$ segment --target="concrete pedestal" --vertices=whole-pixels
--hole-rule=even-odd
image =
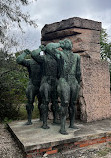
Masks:
[[[70,134],[66,135],[63,135],[59,133],[59,130],[61,128],[57,125],[52,125],[50,121],[48,123],[50,127],[51,128],[46,130],[41,128],[42,122],[41,122],[38,120],[33,120],[33,125],[28,126],[24,125],[27,122],[25,121],[13,122],[9,124],[8,123],[8,128],[11,133],[15,138],[19,144],[20,148],[21,146],[23,150],[26,154],[26,157],[41,157],[45,154],[53,154],[58,152],[62,150],[66,150],[73,149],[90,145],[104,142],[111,141],[111,120],[106,120],[98,121],[91,123],[76,122],[75,125],[79,128],[75,130],[74,129],[70,129],[68,128],[69,122],[67,122],[66,126],[67,132]]]

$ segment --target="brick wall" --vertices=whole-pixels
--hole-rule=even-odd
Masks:
[[[62,151],[66,151],[70,149],[70,150],[74,150],[75,149],[84,147],[89,146],[95,144],[103,143],[107,142],[111,142],[111,138],[110,134],[106,134],[108,135],[104,135],[104,137],[100,137],[98,136],[97,138],[93,139],[89,139],[81,141],[76,141],[69,143],[60,144],[60,145],[47,148],[42,149],[38,149],[26,152],[26,156],[27,158],[31,158],[42,157],[44,154],[44,157],[48,155],[54,154],[59,152]]]

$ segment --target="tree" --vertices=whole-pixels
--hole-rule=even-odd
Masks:
[[[100,51],[102,61],[103,60],[108,60],[106,61],[111,62],[111,43],[109,42],[108,41],[108,34],[107,34],[105,29],[102,29],[100,39],[101,53]]]
[[[13,118],[17,117],[18,113],[19,105],[20,102],[24,102],[22,101],[25,100],[25,91],[28,80],[27,74],[27,70],[16,64],[16,57],[12,56],[14,55],[9,54],[9,48],[18,44],[16,40],[12,34],[10,37],[9,33],[12,28],[15,27],[19,28],[23,33],[22,21],[23,22],[24,22],[35,27],[37,27],[37,25],[35,21],[30,19],[30,15],[27,13],[23,13],[23,6],[25,6],[29,4],[32,0],[1,0],[0,3],[0,15],[1,13],[0,22],[0,44],[2,43],[4,47],[3,51],[1,48],[0,53],[0,120],[3,120],[5,117],[13,119]]]
[[[32,26],[37,27],[37,25],[34,20],[32,20],[31,21],[30,16],[27,12],[26,14],[22,11],[21,7],[29,4],[30,2],[30,0],[1,0],[0,3],[0,15],[1,13],[0,22],[0,41],[4,46],[4,47],[6,50],[8,45],[9,47],[9,43],[10,44],[15,46],[17,44],[16,40],[13,36],[9,37],[9,32],[7,31],[11,29],[9,28],[17,27],[23,31],[22,28],[22,23],[23,21],[28,24],[30,25],[34,25]]]
[[[16,119],[19,113],[20,104],[24,102],[26,98],[25,95],[25,91],[28,80],[28,74],[26,69],[24,68],[23,68],[16,63],[16,57],[13,57],[13,56],[6,53],[7,52],[1,52],[0,50],[0,61],[1,65],[0,78],[0,119],[1,121],[5,119],[5,118],[12,119]]]
[[[109,64],[110,79],[110,91],[111,89],[111,42],[108,42],[108,34],[107,34],[105,29],[102,29],[100,39],[101,53],[100,51],[102,61],[103,60],[107,60]]]

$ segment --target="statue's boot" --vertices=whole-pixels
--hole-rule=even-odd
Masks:
[[[39,95],[38,102],[38,106],[40,117],[40,121],[43,121],[42,111],[41,107],[42,101],[41,97]]]
[[[40,121],[43,121],[43,117],[41,111],[40,114]]]
[[[42,104],[42,113],[43,123],[42,128],[44,129],[48,129],[51,128],[47,125],[48,111],[48,104]]]
[[[75,129],[79,129],[74,125],[75,117],[75,105],[74,104],[71,106],[69,106],[69,117],[70,123],[69,128]]]
[[[65,104],[65,106],[61,106],[60,112],[61,126],[61,127],[59,132],[64,135],[65,135],[69,134],[67,133],[65,128],[66,122],[66,117],[68,105],[67,101]]]
[[[42,110],[42,106],[40,105],[37,107],[39,108],[40,120],[41,121],[43,121],[43,117]]]
[[[34,107],[33,104],[27,104],[26,107],[27,113],[27,117],[28,121],[27,121],[26,125],[31,125],[32,123],[31,119],[32,121],[32,112]]]
[[[57,103],[54,104],[53,102],[52,106],[53,118],[53,125],[55,125],[60,124],[60,120],[58,119],[59,111],[59,107]]]
[[[60,120],[58,118],[58,113],[56,111],[54,114],[53,112],[53,117],[54,117],[53,121],[53,125],[60,125]]]
[[[66,116],[61,116],[61,127],[59,132],[64,135],[65,135],[69,134],[66,132],[65,126],[66,120]]]

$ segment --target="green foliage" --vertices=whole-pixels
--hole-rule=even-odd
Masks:
[[[111,82],[111,42],[108,42],[108,34],[107,34],[105,29],[102,29],[100,39],[101,53],[100,51],[102,61],[103,60],[107,60],[109,63],[110,79],[110,84]],[[111,89],[111,83],[110,85],[110,91]]]
[[[37,27],[37,25],[35,21],[30,18],[30,14],[26,13],[24,13],[23,8],[25,6],[29,4],[33,0],[0,0],[0,15],[1,13],[0,22],[0,42],[4,45],[4,49],[7,50],[12,46],[14,46],[18,45],[18,40],[17,42],[16,34],[15,36],[13,32],[10,36],[11,29],[12,31],[14,27],[15,28],[16,28],[22,31],[23,33],[23,29],[22,25],[24,21],[27,24],[31,25],[35,27]]]
[[[106,60],[110,61],[111,59],[111,43],[109,42],[108,41],[108,34],[107,34],[105,29],[102,29],[100,39],[101,52],[100,52],[102,60]]]
[[[7,54],[8,53],[1,50],[0,53],[0,88],[0,119],[1,121],[5,119],[5,118],[12,119],[16,119],[19,113],[19,110],[21,102],[26,102],[25,91],[27,84],[28,80],[28,76],[27,71],[26,69],[22,67],[17,64],[16,63],[16,58],[11,55]]]
[[[13,120],[6,118],[8,117],[5,117],[3,123],[5,124],[13,122],[11,121]]]
[[[111,148],[105,147],[107,148],[102,149],[99,151],[98,152],[98,156],[101,157],[105,156],[109,153],[111,153]]]

